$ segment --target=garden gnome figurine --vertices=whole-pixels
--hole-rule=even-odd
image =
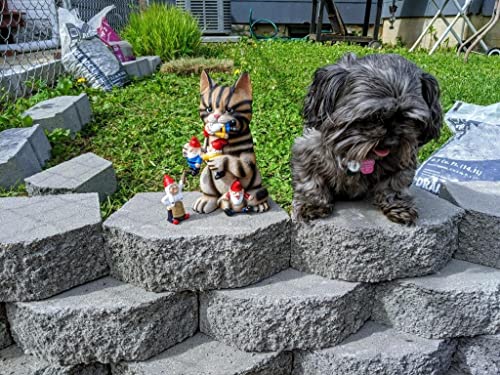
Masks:
[[[201,166],[202,162],[201,151],[201,146],[200,142],[196,136],[193,136],[190,141],[184,145],[183,150],[183,155],[186,159],[189,166],[191,175],[195,176],[199,173]]]
[[[207,145],[206,153],[202,154],[202,159],[207,162],[217,157],[220,157],[223,153],[223,148],[229,143],[224,139],[217,138]],[[214,176],[215,180],[222,179],[225,175],[225,170],[217,170]]]
[[[220,197],[218,202],[219,206],[228,216],[232,216],[236,213],[247,213],[252,212],[252,208],[248,206],[247,202],[253,198],[249,194],[245,192],[239,180],[235,180],[232,184],[229,191]]]
[[[168,215],[167,221],[171,223],[176,225],[190,217],[189,213],[186,213],[184,206],[182,201],[183,199],[182,191],[185,179],[185,174],[183,173],[180,183],[176,183],[173,178],[168,175],[164,175],[163,180],[164,187],[166,195],[160,201],[167,207]]]

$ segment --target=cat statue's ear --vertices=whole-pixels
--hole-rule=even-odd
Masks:
[[[252,95],[252,88],[249,74],[245,71],[238,79],[236,83],[234,85],[235,91],[238,90],[244,91],[247,95],[251,97]]]
[[[203,70],[201,74],[200,81],[200,93],[204,93],[205,91],[209,89],[213,86],[213,82],[208,73],[206,70]]]

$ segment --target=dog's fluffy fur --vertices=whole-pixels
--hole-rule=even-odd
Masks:
[[[391,221],[411,225],[417,219],[418,213],[407,189],[412,182],[417,165],[417,153],[420,146],[439,136],[442,122],[442,111],[439,101],[440,90],[436,79],[399,55],[371,55],[361,58],[349,53],[336,63],[317,70],[306,98],[303,112],[305,127],[303,136],[296,139],[292,152],[292,166],[294,193],[294,215],[296,219],[305,221],[329,215],[336,200],[361,198],[366,195],[373,195],[374,202]],[[376,163],[374,173],[365,175],[359,173],[348,176],[346,164],[348,160],[360,161],[373,158]],[[390,150],[390,154],[382,158],[373,153],[377,149]]]

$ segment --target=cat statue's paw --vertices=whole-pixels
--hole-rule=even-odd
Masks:
[[[218,198],[204,195],[197,199],[193,205],[193,210],[199,213],[203,213],[207,214],[212,212],[216,210],[218,207],[217,203],[217,199]]]

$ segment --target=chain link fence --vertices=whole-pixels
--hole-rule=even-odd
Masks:
[[[130,13],[138,9],[145,4],[144,0],[20,0],[0,0],[0,109],[7,103],[25,95],[29,95],[40,82],[52,84],[63,71],[60,61],[60,43],[58,30],[57,7],[65,7],[71,9],[76,9],[81,19],[87,21],[107,5],[116,5],[115,9],[107,15],[107,19],[111,26],[118,30],[126,24]]]

